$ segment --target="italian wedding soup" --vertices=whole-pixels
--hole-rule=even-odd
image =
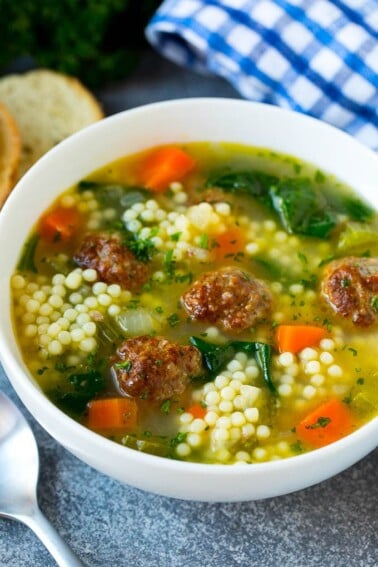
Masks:
[[[68,188],[38,220],[24,247],[11,281],[14,326],[25,363],[49,399],[68,415],[90,429],[126,447],[164,457],[206,463],[251,464],[280,459],[307,452],[341,439],[377,415],[378,401],[377,337],[378,333],[378,215],[370,206],[332,176],[296,159],[269,151],[230,144],[195,143],[184,146],[163,146],[117,160]]]

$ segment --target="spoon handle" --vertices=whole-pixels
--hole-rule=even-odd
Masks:
[[[20,520],[33,530],[36,535],[52,555],[59,567],[85,567],[85,564],[78,558],[44,515],[38,507],[33,509],[33,513],[27,516],[19,517]]]

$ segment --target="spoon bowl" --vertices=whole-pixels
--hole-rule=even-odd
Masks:
[[[74,554],[39,509],[37,498],[37,487],[39,472],[39,458],[36,440],[26,420],[18,409],[9,399],[6,395],[0,392],[0,517],[18,520],[31,528],[50,552],[60,567],[83,567],[83,563]]]

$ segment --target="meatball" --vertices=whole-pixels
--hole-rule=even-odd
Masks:
[[[182,304],[192,319],[206,322],[220,326],[225,331],[239,332],[252,326],[269,316],[271,310],[272,298],[270,291],[265,283],[254,278],[249,274],[239,269],[228,267],[217,271],[206,273],[191,286],[181,297]]]
[[[97,233],[99,234],[90,234],[85,237],[73,258],[78,265],[83,268],[94,268],[98,274],[100,280],[110,284],[116,283],[127,289],[133,290],[137,290],[145,283],[148,278],[148,270],[145,264],[137,260],[133,253],[123,244],[120,234]]]
[[[370,258],[348,257],[333,261],[327,265],[322,282],[322,294],[336,313],[351,320],[356,326],[365,327],[370,326],[378,320],[378,258]]]
[[[118,348],[112,360],[112,369],[120,391],[128,396],[156,401],[163,400],[182,394],[186,388],[190,379],[201,375],[204,371],[202,364],[202,356],[199,350],[193,346],[185,346],[173,343],[162,337],[142,336],[126,340]]]

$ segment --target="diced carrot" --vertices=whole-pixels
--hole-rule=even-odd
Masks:
[[[198,418],[203,419],[205,416],[207,411],[205,407],[204,407],[200,404],[196,404],[185,410],[193,416],[193,418]]]
[[[352,432],[354,423],[352,415],[350,411],[342,401],[336,399],[332,399],[314,410],[297,425],[296,430],[299,439],[303,442],[313,447],[321,447],[336,441]]]
[[[179,147],[163,147],[153,151],[144,159],[140,165],[139,178],[139,182],[148,189],[153,192],[160,193],[165,192],[168,188],[170,183],[180,180],[194,168],[196,164],[195,160],[188,154]]]
[[[318,345],[320,340],[327,336],[327,332],[324,328],[310,325],[280,325],[277,329],[277,343],[279,352],[287,352],[296,353],[302,350],[303,348]]]
[[[106,398],[104,399],[94,400],[88,403],[88,427],[95,430],[131,430],[136,426],[137,420],[137,405],[135,400],[127,398]]]
[[[227,257],[242,252],[246,243],[246,239],[244,233],[239,227],[235,226],[218,235],[214,239],[214,246],[217,256],[219,259]]]
[[[80,225],[81,216],[78,210],[72,207],[68,208],[60,207],[55,209],[42,218],[39,227],[39,233],[42,238],[48,241],[57,242],[70,239],[76,232]]]

